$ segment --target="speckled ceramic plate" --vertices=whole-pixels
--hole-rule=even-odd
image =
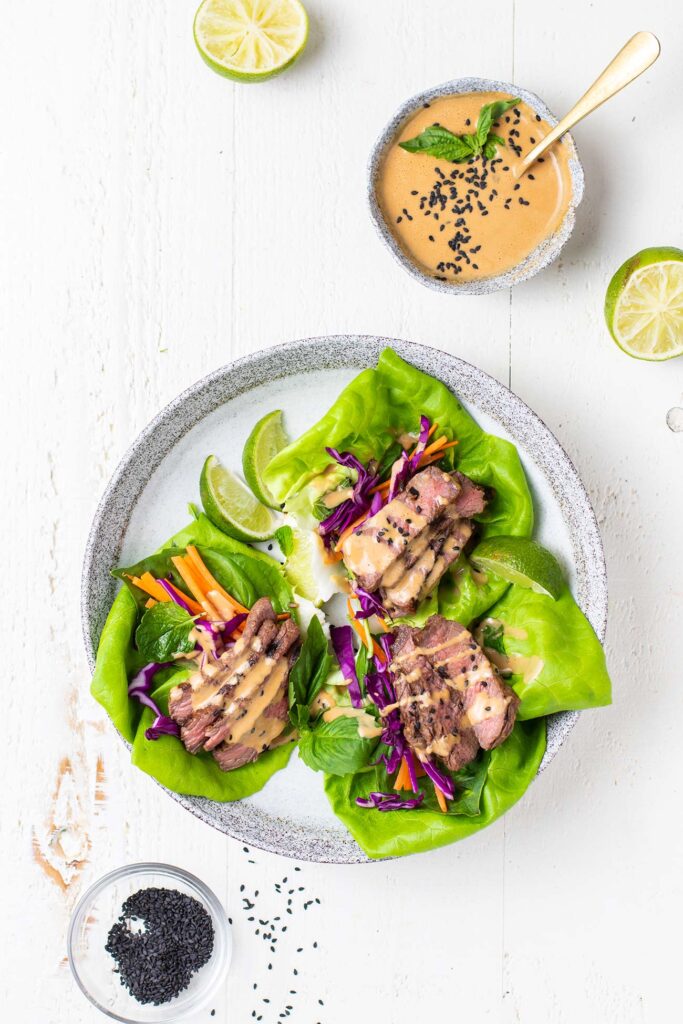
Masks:
[[[568,133],[564,135],[561,144],[568,148],[572,191],[567,211],[559,227],[517,265],[504,273],[472,281],[442,281],[431,275],[423,272],[403,250],[386,223],[376,197],[376,183],[385,152],[393,142],[406,120],[425,104],[445,96],[457,94],[491,92],[517,96],[552,126],[557,125],[557,119],[537,95],[510,83],[478,78],[460,78],[434,87],[412,97],[403,104],[389,122],[374,146],[370,158],[368,172],[368,199],[372,220],[380,237],[392,254],[407,272],[421,283],[436,290],[453,295],[466,294],[485,294],[507,288],[530,278],[555,260],[571,235],[575,221],[575,212],[583,196],[584,186],[584,173],[572,136]]]
[[[96,511],[85,555],[82,582],[82,619],[88,658],[92,668],[101,631],[117,587],[108,570],[117,563],[130,564],[154,549],[187,522],[187,502],[197,499],[199,475],[206,454],[213,453],[237,467],[243,446],[254,422],[273,408],[283,408],[290,435],[294,437],[318,419],[358,370],[375,364],[381,349],[390,344],[403,358],[442,381],[456,393],[484,428],[517,444],[532,489],[537,517],[536,536],[560,556],[578,601],[602,641],[606,628],[607,592],[604,558],[598,528],[585,488],[563,448],[542,421],[512,392],[477,368],[445,352],[412,343],[374,337],[336,336],[297,341],[242,358],[199,381],[169,404],[140,434],[120,463]],[[343,863],[362,862],[367,858],[329,809],[322,787],[322,776],[310,772],[295,755],[286,769],[273,777],[259,794],[234,804],[169,794],[199,818],[235,838],[263,849],[306,860]],[[574,725],[578,713],[562,713],[549,717],[547,750],[540,768],[545,769]]]

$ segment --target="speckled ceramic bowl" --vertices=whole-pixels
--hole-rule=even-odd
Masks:
[[[510,83],[478,78],[462,78],[434,87],[407,100],[399,109],[383,131],[371,153],[368,174],[368,197],[371,217],[381,239],[404,269],[414,278],[426,286],[447,294],[486,294],[507,288],[530,278],[555,260],[572,233],[575,221],[575,212],[583,196],[584,186],[584,173],[573,139],[569,133],[563,137],[564,144],[569,147],[572,193],[567,211],[560,226],[523,260],[513,268],[498,275],[471,281],[441,281],[422,271],[401,247],[388,226],[377,200],[376,187],[379,173],[384,155],[407,119],[426,103],[448,95],[481,92],[499,92],[518,97],[553,127],[558,121],[537,95]]]
[[[390,344],[403,358],[440,380],[456,393],[484,428],[516,443],[534,496],[537,526],[535,536],[560,557],[577,600],[602,641],[605,637],[607,590],[603,551],[596,520],[583,484],[563,448],[547,427],[514,393],[474,366],[440,350],[392,339],[352,335],[316,338],[294,342],[244,357],[200,380],[172,401],[139,435],[121,461],[98,505],[86,549],[82,577],[82,621],[89,664],[93,668],[100,635],[118,585],[109,572],[115,564],[130,564],[152,551],[187,522],[187,501],[196,499],[201,468],[207,454],[213,452],[233,466],[255,421],[276,407],[284,410],[290,435],[296,436],[320,417],[359,370],[375,364],[382,349]],[[346,863],[368,860],[328,806],[319,774],[311,773],[295,755],[285,770],[275,774],[261,792],[243,801],[226,804],[169,793],[196,816],[229,835],[260,848],[305,860]],[[574,711],[549,717],[547,747],[540,770],[549,764],[579,716]]]

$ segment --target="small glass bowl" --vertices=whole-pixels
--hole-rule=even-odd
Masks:
[[[215,895],[202,881],[182,869],[161,863],[138,863],[120,868],[105,875],[85,892],[74,910],[68,931],[67,948],[70,967],[80,989],[97,1008],[110,1017],[125,1024],[163,1024],[184,1019],[208,1003],[225,976],[232,956],[232,935],[224,909]],[[175,998],[159,1006],[138,1003],[121,983],[113,958],[104,950],[109,930],[120,914],[123,902],[137,890],[150,887],[171,888],[197,899],[211,917],[214,929],[214,947],[209,961],[194,975],[188,987]]]

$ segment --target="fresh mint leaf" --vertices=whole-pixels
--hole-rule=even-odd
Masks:
[[[412,139],[399,143],[400,148],[412,153],[422,153],[452,162],[461,162],[471,158],[473,151],[470,142],[463,136],[458,136],[437,124],[426,129],[419,135]]]
[[[290,556],[294,548],[294,537],[292,527],[285,525],[276,529],[274,536],[277,541],[283,556],[286,558]]]
[[[487,623],[483,626],[482,635],[483,646],[496,651],[502,654],[506,653],[504,645],[504,628],[502,623]]]
[[[159,602],[146,611],[136,631],[135,638],[138,649],[145,660],[160,662],[168,661],[176,654],[188,653],[194,649],[195,643],[190,638],[190,633],[194,625],[194,620],[184,609],[172,602]]]
[[[289,696],[290,718],[294,726],[298,727],[302,708],[307,720],[309,706],[319,692],[330,671],[332,659],[328,649],[328,643],[317,615],[312,617],[306,637],[303,643],[299,656],[290,673],[289,682]]]
[[[362,738],[358,732],[358,721],[356,717],[342,716],[326,722],[321,719],[301,735],[299,742],[299,754],[303,761],[312,769],[334,775],[347,775],[363,769],[368,763],[378,742],[377,738]]]

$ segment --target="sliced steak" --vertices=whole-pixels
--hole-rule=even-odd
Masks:
[[[442,516],[410,544],[405,555],[385,574],[379,591],[382,603],[390,616],[395,617],[411,614],[420,602],[430,594],[451,564],[456,561],[472,534],[472,523],[459,518],[454,505],[449,505]]]
[[[470,633],[464,626],[437,615],[430,618],[424,628],[400,627],[393,647],[392,668],[399,711],[407,740],[422,761],[434,755],[442,760],[450,770],[457,771],[475,758],[480,748],[491,749],[504,741],[513,727],[519,700],[514,692],[500,677]]]
[[[414,476],[407,487],[377,513],[366,521],[348,537],[342,546],[342,553],[346,567],[353,573],[362,587],[371,592],[378,588],[386,571],[401,557],[412,540],[422,533],[429,524],[439,517],[448,504],[453,502],[459,493],[460,486],[450,475],[431,466]]]
[[[171,690],[168,713],[181,725],[181,739],[192,754],[202,749],[213,752],[221,768],[229,770],[253,760],[277,739],[286,726],[288,718],[287,692],[289,672],[299,650],[300,632],[294,620],[278,621],[268,598],[256,602],[246,621],[242,635],[219,659],[208,657],[190,679]]]
[[[442,576],[459,556],[472,535],[473,528],[470,517],[483,511],[487,502],[484,490],[459,472],[449,474],[431,465],[415,475],[404,490],[375,515],[366,520],[341,546],[346,567],[353,573],[361,587],[371,592],[378,591],[387,613],[395,617],[411,614],[417,606],[438,584]]]
[[[455,501],[456,511],[461,518],[470,518],[483,512],[487,502],[485,490],[460,472],[455,472],[454,476],[459,482],[461,488],[458,496]]]

